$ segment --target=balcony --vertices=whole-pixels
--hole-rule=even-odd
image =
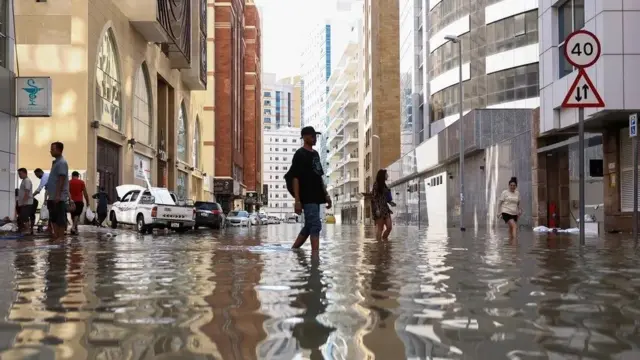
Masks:
[[[198,6],[194,6],[192,10],[192,34],[199,34],[193,37],[194,42],[193,45],[192,60],[190,68],[181,70],[184,83],[192,90],[206,90],[207,86],[207,10],[207,0],[197,0]]]
[[[164,49],[168,54],[173,68],[184,69],[191,67],[192,33],[192,0],[113,0],[116,5],[124,14],[135,29],[142,34],[145,39],[150,42],[162,44]]]

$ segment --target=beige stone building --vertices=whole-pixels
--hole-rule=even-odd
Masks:
[[[50,142],[60,141],[65,144],[65,155],[71,170],[80,171],[91,192],[101,185],[114,196],[116,185],[136,183],[142,185],[146,176],[154,186],[166,186],[185,199],[212,199],[214,121],[213,112],[204,109],[213,107],[213,80],[206,66],[211,67],[213,42],[209,42],[206,34],[214,35],[206,20],[213,17],[213,0],[173,2],[166,0],[90,0],[86,1],[50,0],[46,2],[21,1],[15,2],[17,66],[20,76],[51,76],[53,85],[53,116],[49,118],[20,118],[18,164],[30,170],[41,168],[46,171],[51,167]]]
[[[361,43],[360,41],[360,104],[361,118],[359,131],[360,137],[360,146],[359,150],[361,167],[364,170],[360,172],[361,184],[364,193],[370,193],[378,168],[386,168],[400,157],[400,78],[398,41],[399,37],[399,8],[397,0],[364,0]],[[364,201],[364,220],[369,219],[371,214],[369,201]],[[379,149],[375,145],[374,136],[379,137]]]

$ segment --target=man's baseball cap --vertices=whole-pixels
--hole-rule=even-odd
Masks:
[[[318,135],[322,133],[316,131],[312,126],[308,126],[301,129],[301,138],[307,135]]]

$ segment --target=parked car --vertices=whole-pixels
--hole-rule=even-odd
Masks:
[[[261,222],[257,214],[253,213],[251,213],[249,217],[250,219],[251,225],[261,225]]]
[[[137,231],[141,233],[150,233],[155,229],[163,229],[167,228],[180,233],[185,232],[192,228],[195,224],[195,210],[193,207],[176,205],[175,199],[175,195],[171,193],[165,188],[161,188],[151,187],[147,188],[137,185],[122,185],[115,188],[119,198],[112,206],[109,216],[111,227],[115,229],[120,224],[135,225]]]
[[[263,225],[268,225],[269,223],[268,217],[267,215],[262,213],[263,214],[258,214],[258,218],[260,219],[260,224]]]
[[[280,219],[276,218],[278,217],[273,216],[269,216],[268,218],[269,224],[280,224]]]
[[[248,212],[243,210],[241,211],[230,211],[226,219],[226,224],[229,226],[242,226],[240,227],[247,226],[247,227],[251,226],[251,224],[250,217]]]
[[[194,205],[196,212],[196,217],[194,229],[198,229],[200,227],[206,227],[219,229],[223,227],[225,223],[225,216],[220,205],[220,204],[213,202],[197,201]]]
[[[286,219],[286,222],[290,223],[294,223],[298,222],[298,215],[294,213],[290,214],[289,214]]]

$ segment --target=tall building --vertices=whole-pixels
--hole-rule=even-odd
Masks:
[[[258,122],[261,129],[262,123],[255,118],[261,114],[260,49],[260,19],[255,5],[252,1],[238,0],[215,0],[215,76],[216,82],[215,105],[216,130],[215,143],[216,148],[214,189],[217,200],[226,212],[232,209],[245,207],[245,199],[248,192],[253,193],[260,190],[257,186],[259,182],[257,175],[260,170],[261,163],[259,154],[261,131],[258,134]],[[254,206],[252,199],[248,205]]]
[[[244,125],[245,132],[243,140],[244,152],[243,172],[246,189],[244,204],[246,210],[252,212],[259,209],[262,190],[262,134],[263,130],[262,117],[262,99],[261,30],[260,16],[254,0],[246,0],[244,18],[245,23],[244,36],[245,55],[244,60],[245,79],[244,84]]]
[[[272,73],[265,73],[262,78],[263,80],[262,92],[263,100],[263,108],[262,119],[264,130],[274,130],[283,127],[300,127],[301,113],[301,81],[299,76],[276,80],[276,75]]]
[[[428,92],[427,82],[425,80],[427,73],[425,65],[429,58],[425,53],[427,37],[424,33],[428,31],[428,17],[427,12],[423,10],[423,0],[400,0],[400,7],[399,21],[400,47],[400,95],[401,109],[400,116],[401,138],[401,154],[406,154],[412,150],[429,136],[428,119],[428,100],[425,104],[425,96]]]
[[[302,110],[303,114],[302,123],[303,126],[313,126],[316,130],[321,132],[325,130],[328,124],[327,109],[328,81],[331,74],[331,25],[327,23],[316,27],[309,36],[308,41],[302,55],[302,94],[303,101]],[[327,136],[320,136],[318,140],[317,150],[320,155],[323,166],[326,169],[327,161]]]
[[[17,131],[18,121],[14,116],[14,105],[11,97],[4,92],[15,93],[15,79],[16,65],[14,61],[15,35],[11,25],[14,11],[14,0],[1,0],[0,5],[0,86],[3,90],[4,95],[0,101],[0,132],[2,136],[0,140],[0,188],[0,218],[7,216],[14,217],[15,201],[16,175]]]
[[[268,205],[265,209],[269,215],[271,215],[286,219],[287,214],[294,213],[294,198],[288,193],[284,176],[289,169],[294,154],[301,147],[300,132],[300,128],[281,127],[278,129],[265,130],[263,135],[264,141],[264,175],[263,182],[268,188]]]
[[[592,31],[600,41],[602,47],[600,59],[586,71],[605,103],[603,108],[588,108],[584,110],[586,135],[585,166],[587,214],[593,214],[600,223],[600,231],[613,232],[631,232],[633,223],[633,147],[629,132],[629,115],[640,109],[640,100],[636,94],[640,91],[640,59],[637,55],[640,48],[635,24],[640,20],[640,3],[632,1],[568,0],[552,6],[547,2],[540,2],[538,23],[542,24],[539,49],[540,87],[541,106],[538,120],[533,125],[539,127],[535,141],[538,147],[536,161],[533,168],[534,190],[533,213],[537,224],[547,225],[554,220],[559,227],[572,227],[574,223],[571,213],[578,218],[578,210],[575,206],[579,199],[579,149],[576,136],[578,124],[578,111],[574,109],[564,109],[560,106],[579,72],[563,56],[565,40],[571,32],[581,29]],[[561,216],[552,218],[554,207]],[[592,205],[599,205],[595,210]]]
[[[465,114],[472,109],[491,108],[523,108],[534,109],[540,105],[538,83],[538,1],[520,0],[493,0],[479,1],[431,0],[429,4],[428,38],[426,43],[420,44],[422,50],[418,52],[419,66],[426,66],[430,101],[430,136],[437,134],[459,118],[459,67],[458,45],[444,38],[447,36],[456,36],[461,40],[462,52],[463,108]],[[427,19],[421,16],[420,21]]]
[[[17,62],[22,77],[49,76],[52,83],[52,117],[22,117],[19,123],[19,166],[31,170],[41,168],[47,171],[50,167],[49,146],[54,140],[65,143],[64,153],[71,169],[81,172],[90,192],[102,185],[116,200],[115,187],[121,184],[145,184],[145,177],[158,186],[167,186],[181,198],[197,200],[210,198],[211,194],[205,194],[205,172],[202,157],[202,151],[212,151],[211,147],[203,147],[203,139],[211,139],[212,134],[203,134],[204,109],[207,81],[207,8],[206,1],[167,2],[167,7],[157,7],[157,0],[108,0],[97,2],[74,2],[62,7],[55,2],[17,1],[15,11]],[[32,26],[34,18],[47,30]]]
[[[330,122],[327,130],[328,142],[328,155],[329,165],[327,171],[329,178],[327,189],[334,200],[334,213],[338,223],[356,223],[361,217],[363,209],[360,203],[362,197],[359,184],[360,179],[359,134],[359,123],[358,62],[359,49],[357,32],[360,32],[358,27],[351,42],[346,47],[329,80],[328,111]]]
[[[399,8],[397,0],[365,0],[363,8],[362,37],[360,42],[359,81],[360,106],[361,118],[359,129],[360,141],[359,152],[363,170],[359,176],[364,179],[361,188],[366,193],[370,192],[379,168],[386,168],[400,157],[400,90],[399,49],[398,45],[399,31]],[[366,200],[364,213],[365,218],[371,215],[369,207],[370,203]],[[374,136],[379,137],[379,149],[374,149]]]

